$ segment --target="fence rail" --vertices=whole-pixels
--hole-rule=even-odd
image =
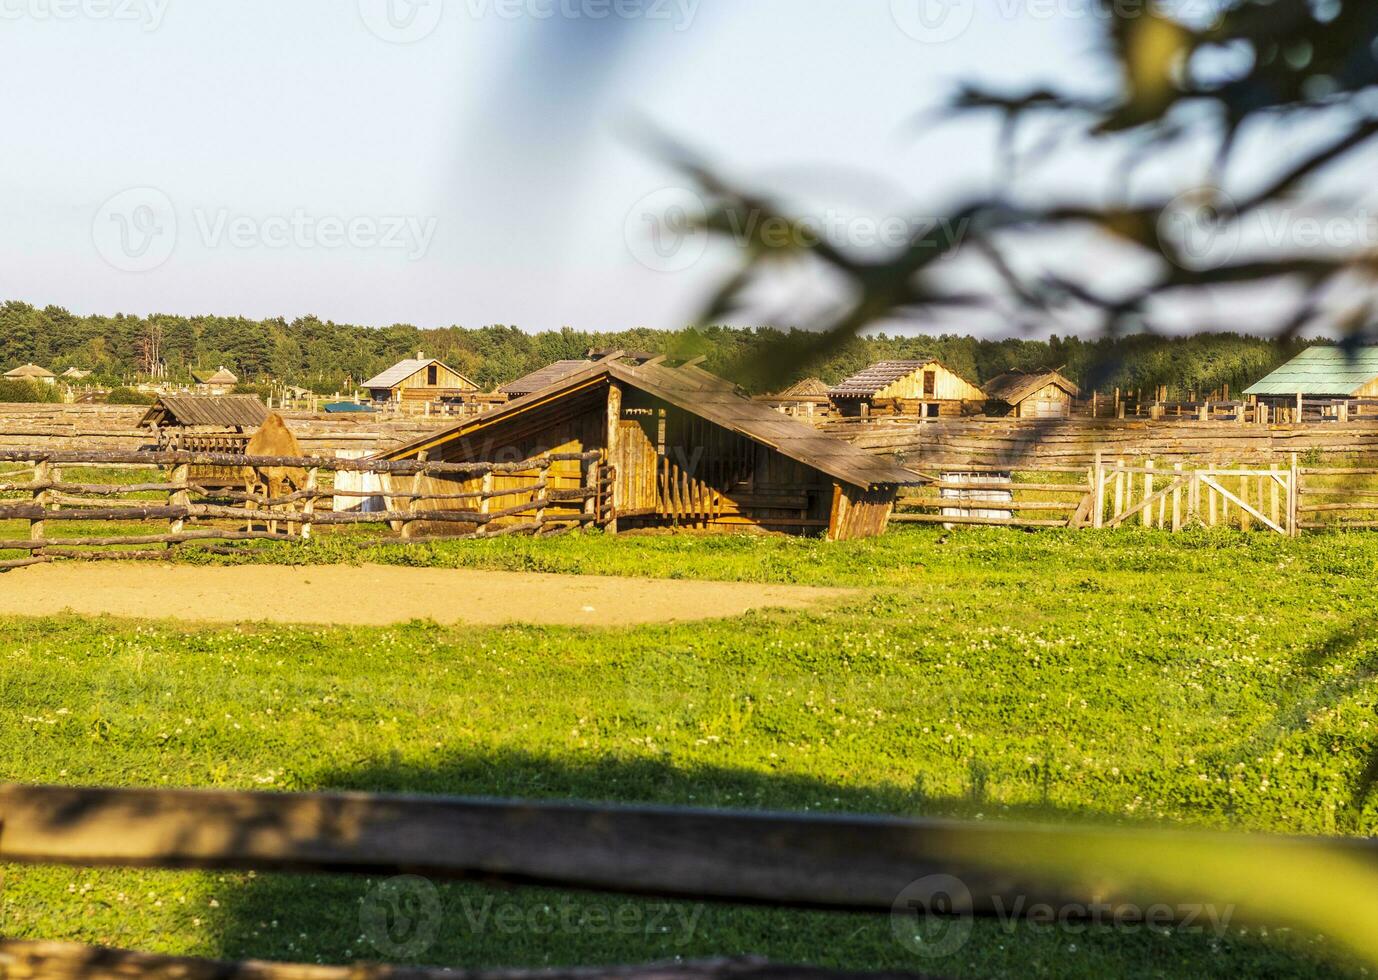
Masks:
[[[25,468],[0,471],[0,521],[28,522],[27,537],[0,540],[0,551],[27,552],[29,556],[0,560],[0,569],[17,568],[63,558],[165,557],[166,549],[187,544],[311,537],[315,529],[385,525],[402,540],[417,542],[436,540],[417,532],[431,526],[454,538],[560,533],[578,526],[607,524],[612,518],[612,470],[598,453],[554,453],[526,460],[461,463],[261,456],[181,451],[86,451],[26,449],[0,451],[0,464],[23,464]],[[135,482],[86,482],[64,478],[64,468],[163,470],[162,477]],[[131,524],[130,534],[101,533],[67,536],[51,534],[54,525]],[[262,471],[291,472],[294,482],[273,496]],[[345,474],[374,478],[376,486],[361,489],[340,478]],[[241,490],[225,483],[227,471],[243,481]],[[162,551],[130,551],[132,546],[162,546]],[[123,547],[120,551],[79,550]]]
[[[892,518],[896,522],[1048,528],[1113,528],[1132,524],[1176,533],[1191,525],[1213,526],[1228,525],[1295,536],[1306,530],[1378,529],[1378,468],[1301,467],[1294,454],[1289,464],[1246,467],[1216,465],[1158,464],[1154,460],[1096,459],[1089,467],[1049,466],[1018,468],[983,467],[937,468],[924,486],[900,495],[901,511]]]
[[[420,874],[442,879],[594,890],[641,896],[890,914],[894,912],[1021,916],[1041,908],[1100,905],[1124,910],[1115,921],[1135,922],[1144,909],[1163,909],[1180,917],[1192,906],[1238,898],[1230,893],[1205,895],[1093,866],[1094,861],[1052,872],[1017,856],[1071,850],[1075,853],[1197,853],[1244,864],[1283,858],[1333,868],[1338,860],[1378,864],[1378,840],[1321,839],[1183,831],[1030,825],[848,815],[793,814],[346,793],[286,794],[232,791],[58,787],[0,785],[0,861],[40,864],[376,874]],[[178,972],[176,976],[312,977],[259,963],[257,973]],[[927,894],[912,887],[936,875],[960,878],[962,893]],[[41,944],[0,944],[0,956],[37,955]],[[49,955],[94,955],[88,947],[59,947]],[[617,976],[667,976],[617,967]]]

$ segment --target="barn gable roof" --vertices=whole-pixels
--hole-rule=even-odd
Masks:
[[[567,376],[551,385],[445,430],[381,455],[388,459],[404,458],[554,399],[612,381],[631,387],[752,440],[854,487],[920,483],[923,478],[882,457],[868,454],[845,441],[783,415],[740,394],[735,385],[695,366],[670,367],[654,363],[634,367],[605,359]]]
[[[830,387],[820,379],[815,377],[801,380],[790,386],[780,393],[777,397],[810,397],[827,396]]]
[[[46,378],[51,378],[55,377],[53,373],[47,369],[32,363],[28,363],[5,373],[5,377],[13,379]]]
[[[1057,371],[1042,371],[1028,372],[1011,370],[987,382],[981,389],[993,400],[1003,402],[1010,405],[1015,405],[1049,385],[1055,385],[1073,397],[1078,397],[1081,393],[1079,387]]]
[[[1276,395],[1351,396],[1378,377],[1378,347],[1347,348],[1327,346],[1310,347],[1244,391],[1248,395]]]
[[[583,370],[596,362],[586,359],[574,359],[570,360],[560,360],[519,378],[503,386],[498,390],[513,397],[520,397],[540,390],[570,375]]]
[[[955,375],[957,375],[935,358],[915,360],[890,360],[877,362],[851,376],[829,389],[827,395],[836,398],[863,398],[872,397],[898,381],[914,374],[931,365],[935,365]]]
[[[194,380],[202,384],[233,385],[238,383],[238,377],[222,365],[218,370],[210,374],[191,372]]]
[[[140,420],[140,426],[200,426],[230,429],[256,429],[268,418],[268,410],[254,395],[197,396],[193,395],[161,395]]]
[[[404,359],[372,378],[362,383],[360,387],[372,389],[393,388],[432,364],[437,364],[454,374],[477,391],[479,386],[471,380],[436,358],[423,358]]]

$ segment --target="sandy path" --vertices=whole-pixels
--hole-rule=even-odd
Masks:
[[[487,625],[517,622],[556,625],[628,625],[732,616],[758,608],[802,609],[852,593],[848,590],[772,585],[560,575],[457,569],[422,569],[386,566],[319,566],[291,567],[260,565],[207,567],[109,562],[95,565],[67,563],[34,566],[0,575],[0,615],[47,615],[65,612],[215,622],[281,622],[311,624],[382,625],[426,618],[444,624],[467,623]]]

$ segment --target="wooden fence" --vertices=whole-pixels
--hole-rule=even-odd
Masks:
[[[517,534],[548,535],[587,525],[604,526],[611,518],[613,472],[598,453],[552,454],[524,461],[460,463],[273,457],[175,451],[146,452],[108,452],[0,450],[0,521],[27,521],[27,537],[0,541],[0,551],[28,552],[28,557],[0,561],[0,570],[68,558],[161,558],[178,545],[311,536],[316,529],[385,524],[401,540],[420,542],[437,539],[417,531],[439,527],[447,538],[478,538]],[[275,499],[262,492],[197,484],[192,468],[291,468],[305,475],[304,486]],[[63,479],[64,468],[101,469],[127,474],[131,467],[163,474],[149,482],[79,482]],[[76,522],[134,524],[129,533],[71,537],[50,534],[52,526]],[[373,474],[380,479],[378,489],[349,489],[338,485],[338,474]],[[578,463],[578,487],[559,487],[551,475],[553,465]],[[471,482],[476,488],[459,492],[436,491],[437,480]],[[336,501],[379,501],[380,509],[337,509]],[[134,546],[158,546],[156,551],[133,551]]]
[[[949,419],[837,420],[823,424],[821,430],[848,440],[859,449],[878,455],[898,454],[905,465],[923,470],[983,466],[1020,469],[1053,466],[1090,467],[1098,452],[1106,458],[1122,457],[1194,464],[1287,464],[1293,453],[1331,458],[1378,457],[1378,418],[1351,419],[1346,423],[1252,424],[1215,420],[1204,422],[1169,417],[1164,419],[989,419],[979,418]]]
[[[1144,909],[1167,912],[1153,921],[1162,926],[1209,905],[1251,901],[1238,882],[1195,878],[1198,884],[1175,887],[1085,858],[1055,870],[1024,857],[1072,850],[1074,854],[1132,853],[1181,862],[1186,855],[1208,855],[1217,866],[1255,866],[1276,859],[1333,870],[1341,863],[1369,870],[1378,862],[1378,840],[1298,838],[1206,832],[1032,825],[832,814],[796,814],[344,793],[307,794],[11,785],[0,786],[0,861],[37,864],[425,876],[435,879],[586,890],[677,900],[724,902],[890,915],[1037,916],[1039,908],[1113,908],[1117,924],[1143,922]],[[441,976],[441,972],[361,966],[330,968],[263,963],[224,964],[64,944],[0,941],[0,967],[18,966],[5,976],[128,976],[332,980]],[[845,974],[719,960],[710,964],[592,969],[539,976],[651,978],[841,976]],[[915,889],[933,876],[961,880],[961,893]]]
[[[1264,467],[1189,466],[1179,462],[1158,465],[1154,460],[1096,459],[1089,467],[1049,466],[1010,469],[973,467],[939,471],[926,485],[900,496],[900,511],[891,518],[896,522],[1058,528],[1111,528],[1133,525],[1178,532],[1190,525],[1233,526],[1295,536],[1306,530],[1378,529],[1378,468],[1302,468],[1294,457],[1286,466],[1274,463]]]

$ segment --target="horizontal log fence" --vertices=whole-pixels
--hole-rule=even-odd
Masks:
[[[612,468],[603,463],[601,453],[555,453],[521,461],[461,463],[259,456],[177,451],[140,451],[0,450],[0,463],[29,463],[28,470],[10,470],[0,488],[0,521],[28,522],[27,538],[0,539],[0,552],[28,552],[28,557],[0,559],[0,569],[17,568],[62,558],[165,557],[168,550],[184,544],[310,538],[317,529],[380,525],[407,541],[558,533],[580,526],[605,525],[612,519]],[[65,477],[64,472],[117,467],[164,471],[164,477],[128,483],[82,482]],[[244,473],[244,490],[202,485],[193,475],[193,467],[233,468]],[[129,534],[53,535],[54,525],[132,524]],[[262,471],[294,473],[294,482],[273,493]],[[337,485],[343,473],[373,478],[378,486],[362,489]],[[130,551],[139,546],[162,546],[162,551]],[[165,525],[166,530],[152,534],[153,525]],[[28,480],[13,479],[26,471]],[[88,549],[125,548],[110,552]]]
[[[1213,876],[1175,887],[1088,855],[1131,853],[1172,861],[1207,855],[1220,866],[1249,867],[1275,860],[1333,870],[1342,864],[1367,874],[1378,862],[1378,839],[1321,839],[1192,831],[1056,826],[836,814],[802,814],[330,792],[305,794],[139,788],[87,788],[9,784],[0,787],[0,860],[19,864],[425,876],[433,879],[596,891],[642,897],[893,915],[1034,917],[1041,907],[1114,909],[1116,923],[1141,923],[1147,909],[1160,927],[1211,904],[1249,903],[1255,896]],[[398,976],[382,967],[353,966],[335,973],[302,973],[300,967],[258,962],[240,973],[240,965],[151,959],[142,954],[74,945],[0,942],[0,964],[101,955],[105,971],[62,975],[132,976],[155,962],[178,977],[330,978]],[[679,977],[652,968],[623,967],[579,976]],[[923,883],[956,878],[963,888],[924,891]],[[1054,868],[1033,856],[1068,853]],[[762,977],[806,975],[778,968]]]
[[[1295,536],[1306,530],[1378,529],[1378,468],[1301,467],[1295,456],[1288,463],[1263,466],[1189,465],[1179,462],[1159,464],[1153,460],[1098,459],[1087,467],[1046,466],[1015,469],[972,467],[924,472],[929,482],[901,494],[894,521],[901,523],[1007,526],[1043,528],[1113,528],[1131,525],[1177,532],[1189,526],[1233,526]]]

